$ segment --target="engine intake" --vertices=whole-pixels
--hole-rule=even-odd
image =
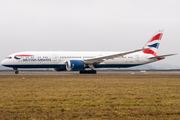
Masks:
[[[84,69],[85,67],[84,62],[80,60],[69,60],[67,61],[66,62],[66,67],[67,71],[79,71]]]

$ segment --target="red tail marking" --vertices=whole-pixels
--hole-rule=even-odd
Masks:
[[[149,43],[155,40],[161,40],[163,33],[160,33],[158,34],[153,37],[152,38],[148,43]]]
[[[156,59],[161,60],[162,60],[162,57],[160,57]]]
[[[159,56],[157,55],[156,54],[153,50],[149,49],[145,49],[147,50],[142,51],[147,54],[151,54],[155,56],[155,57]],[[162,57],[160,57],[156,59],[161,60],[162,60]]]
[[[147,49],[143,51],[144,53],[149,54],[156,55],[156,54],[153,50],[149,49]]]

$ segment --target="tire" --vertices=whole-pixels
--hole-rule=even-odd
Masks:
[[[15,71],[15,74],[19,74],[19,71]]]
[[[96,74],[97,73],[96,70],[83,70],[78,72],[81,74]]]

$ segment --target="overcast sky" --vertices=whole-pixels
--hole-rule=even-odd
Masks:
[[[149,40],[156,31],[160,29],[165,29],[164,34],[157,54],[159,55],[173,53],[178,53],[179,55],[170,57],[158,63],[165,63],[173,65],[180,66],[180,46],[179,48],[180,40],[180,0],[0,0],[0,39],[1,43],[0,50],[1,52],[0,57],[0,61],[10,54],[22,51],[44,51],[55,50],[78,51],[125,51],[138,49],[143,47],[145,43]]]

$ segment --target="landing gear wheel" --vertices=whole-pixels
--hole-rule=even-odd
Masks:
[[[95,70],[93,70],[93,74],[96,74],[98,72]]]
[[[18,74],[19,72],[20,71],[15,71],[15,74]]]
[[[95,70],[83,70],[78,73],[82,74],[96,74],[98,72]]]

